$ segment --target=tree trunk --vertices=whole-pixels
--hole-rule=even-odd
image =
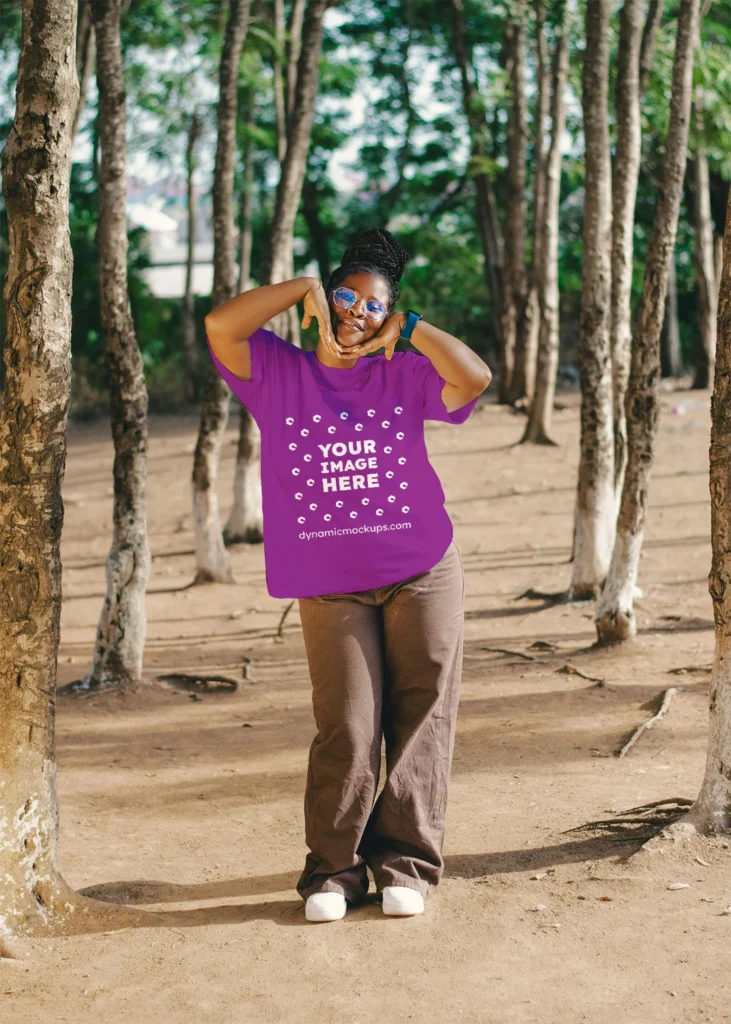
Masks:
[[[251,274],[251,263],[253,228],[252,222],[254,189],[254,168],[252,134],[256,120],[256,95],[252,92],[247,116],[246,131],[243,154],[244,170],[244,188],[240,200],[240,206],[239,229],[240,233],[239,250],[239,272],[237,290],[239,294],[252,287]]]
[[[292,242],[295,218],[301,197],[319,79],[319,63],[322,49],[323,19],[329,0],[310,0],[304,15],[301,50],[298,59],[295,94],[286,141],[286,148],[276,195],[275,210],[270,232],[270,241],[261,274],[261,285],[283,282],[294,277]],[[260,435],[258,426],[246,408],[242,405],[232,508],[224,533],[226,542],[260,542],[263,538],[260,474]],[[290,342],[299,344],[299,318],[295,304],[270,321],[271,329]]]
[[[534,118],[532,250],[527,276],[528,292],[525,305],[525,313],[518,326],[519,334],[517,348],[521,355],[516,367],[516,380],[523,384],[522,390],[529,408],[534,396],[536,386],[537,356],[541,318],[537,281],[537,268],[541,264],[546,226],[544,222],[546,205],[546,171],[547,155],[545,149],[546,122],[550,112],[549,72],[545,28],[545,9],[543,0],[535,0],[536,37],[535,41],[536,85],[537,95]]]
[[[274,22],[276,47],[273,52],[272,63],[277,136],[277,158],[280,166],[283,164],[287,147],[287,112],[285,104],[284,85],[282,74],[282,57],[284,53],[285,39],[285,27],[284,0],[274,0]]]
[[[464,105],[470,133],[471,152],[467,174],[474,179],[476,194],[476,216],[483,255],[487,291],[491,302],[491,316],[497,349],[501,356],[501,362],[506,361],[508,365],[506,372],[509,376],[512,372],[511,358],[503,360],[504,346],[502,334],[503,270],[503,240],[493,185],[485,166],[488,155],[486,113],[482,99],[474,82],[474,71],[471,66],[471,54],[467,41],[463,0],[452,0],[452,44],[455,60],[460,70]]]
[[[98,235],[101,315],[110,398],[111,423],[115,454],[113,472],[114,491],[112,544],[106,562],[107,591],[99,620],[92,666],[80,684],[81,688],[134,686],[140,683],[146,630],[145,596],[151,561],[147,535],[147,493],[148,401],[142,361],[131,315],[127,282],[126,161],[126,99],[122,67],[120,37],[121,0],[96,0],[92,8],[98,51],[97,69],[101,150]]]
[[[693,215],[695,234],[695,252],[696,286],[698,305],[698,326],[695,373],[693,388],[709,388],[713,382],[716,342],[717,294],[714,255],[713,226],[711,216],[708,164],[705,152],[700,148],[693,161]]]
[[[640,100],[640,60],[643,31],[644,0],[625,0],[620,17],[620,32],[616,82],[616,144],[612,183],[613,189],[611,273],[611,342],[613,389],[614,487],[617,508],[620,499],[627,454],[625,400],[630,364],[631,334],[631,291],[632,281],[634,220],[641,151]]]
[[[731,828],[731,694],[731,192],[729,194],[724,242],[723,266],[720,283],[718,327],[718,346],[716,355],[714,388],[711,405],[710,477],[712,564],[709,576],[709,589],[713,603],[715,626],[715,654],[711,681],[710,726],[705,774],[698,797],[686,816],[674,826],[706,833],[722,833]]]
[[[545,205],[541,215],[542,239],[537,251],[536,278],[539,312],[539,332],[535,391],[522,443],[555,444],[551,436],[551,426],[559,352],[559,302],[558,269],[559,205],[562,156],[561,147],[565,124],[565,95],[568,72],[568,28],[565,13],[563,24],[558,26],[551,78],[551,139],[545,174]]]
[[[72,255],[68,217],[73,115],[78,104],[79,88],[74,59],[77,4],[64,0],[23,0],[15,118],[2,155],[2,182],[8,221],[9,263],[4,285],[7,316],[5,351],[6,383],[0,421],[0,771],[0,957],[14,955],[14,937],[69,929],[67,921],[84,919],[92,908],[110,916],[121,913],[77,895],[60,876],[57,851],[59,818],[56,782],[54,710],[62,594],[60,543],[64,514],[61,492],[66,456],[66,425],[70,398]]]
[[[214,274],[212,304],[214,309],[235,295],[235,268],[233,237],[233,190],[238,94],[238,72],[241,53],[249,21],[250,0],[231,0],[220,62],[220,87],[217,114],[217,139],[213,191]],[[216,487],[221,446],[227,423],[231,392],[211,360],[204,373],[199,432],[194,458],[192,482],[196,559],[195,583],[211,581],[234,582],[222,532]]]
[[[507,165],[504,227],[504,279],[503,328],[504,350],[510,349],[514,352],[512,372],[505,380],[506,400],[512,404],[526,400],[526,345],[528,338],[526,331],[526,308],[528,296],[528,286],[526,264],[526,229],[527,213],[526,190],[526,132],[527,110],[525,90],[525,34],[522,22],[517,20],[507,22],[506,42],[510,84],[507,133]],[[520,1],[518,17],[525,15],[526,2]],[[501,371],[501,387],[505,377]]]
[[[94,28],[91,16],[91,9],[90,0],[80,0],[78,14],[78,20],[76,34],[76,64],[79,81],[79,96],[74,116],[72,128],[72,147],[76,138],[84,108],[89,82],[94,69],[96,45]]]
[[[277,190],[270,242],[262,272],[262,284],[277,283],[287,279],[293,265],[292,252],[292,238],[295,218],[301,197],[307,154],[310,142],[319,75],[319,63],[322,49],[323,17],[328,5],[327,0],[310,0],[305,13],[302,35],[302,48],[299,56],[296,90],[291,124],[281,176]]]
[[[318,182],[306,177],[303,188],[302,212],[307,224],[314,255],[317,260],[320,278],[324,282],[328,281],[331,270],[328,242],[328,232],[320,218],[320,199]]]
[[[594,0],[586,5],[586,45],[583,69],[583,107],[585,146],[585,190],[583,248],[583,271],[579,349],[579,365],[581,385],[581,446],[576,511],[573,575],[570,590],[572,599],[589,599],[597,596],[604,581],[611,556],[615,524],[613,421],[610,327],[611,262],[611,171],[608,128],[609,0]]]
[[[305,0],[293,0],[288,28],[288,36],[285,43],[286,75],[286,88],[287,134],[287,138],[291,130],[291,120],[294,111],[296,94],[298,66],[302,43],[302,33],[305,5]],[[326,7],[332,5],[327,3]]]
[[[632,339],[632,356],[627,401],[628,459],[617,526],[617,534],[607,581],[597,608],[596,621],[599,643],[612,643],[632,638],[636,630],[633,608],[633,594],[637,578],[657,426],[660,367],[660,335],[667,288],[668,268],[673,257],[686,160],[690,110],[693,62],[698,18],[698,0],[682,0],[679,4],[669,124],[662,175],[662,184],[658,191],[655,219],[648,249],[642,299]]]
[[[683,371],[681,353],[677,301],[677,281],[674,256],[669,262],[667,288],[663,324],[661,336],[661,373],[663,377],[677,378],[681,376]]]
[[[198,385],[200,374],[195,318],[195,299],[193,283],[196,230],[197,226],[194,175],[196,166],[195,149],[200,133],[201,126],[199,112],[197,108],[192,115],[189,128],[186,155],[188,231],[185,290],[182,307],[183,319],[183,336],[185,379],[185,397],[187,402],[194,402],[198,397]]]

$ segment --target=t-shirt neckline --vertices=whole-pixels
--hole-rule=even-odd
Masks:
[[[333,391],[348,390],[362,390],[368,382],[374,356],[361,356],[353,367],[331,367],[324,364],[317,359],[315,350],[304,352],[319,382],[325,387]]]

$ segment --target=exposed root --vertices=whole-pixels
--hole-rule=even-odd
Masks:
[[[660,706],[657,712],[638,727],[631,735],[624,745],[617,750],[617,757],[624,757],[644,733],[648,730],[667,713],[673,696],[681,690],[681,687],[670,687],[663,692]]]
[[[568,599],[568,591],[552,592],[543,592],[530,588],[513,599],[517,601],[525,599],[530,600],[543,601],[555,604],[567,603]]]
[[[482,647],[481,650],[487,651],[493,653],[499,653],[508,656],[513,656],[521,658],[527,661],[534,662],[537,660],[534,656],[526,654],[522,652],[514,650],[489,647]]]
[[[686,814],[693,801],[685,798],[675,798],[666,800],[657,801],[623,811],[616,817],[586,823],[568,830],[564,834],[586,831],[613,838],[618,841],[637,842],[645,842],[653,838]]]
[[[575,675],[579,677],[595,683],[599,686],[606,686],[606,681],[604,678],[594,677],[584,673],[568,663],[555,671],[560,674]]]
[[[170,673],[156,676],[156,679],[167,684],[173,688],[198,693],[232,692],[238,689],[238,681],[229,676],[213,674],[209,675],[193,675],[182,673]]]

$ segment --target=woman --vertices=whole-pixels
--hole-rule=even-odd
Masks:
[[[421,319],[418,313],[395,311],[399,280],[409,257],[390,232],[374,228],[358,236],[327,283],[305,277],[249,290],[214,309],[205,319],[210,352],[219,372],[256,420],[261,431],[265,563],[268,592],[276,598],[297,598],[311,679],[317,734],[310,748],[305,801],[306,862],[296,889],[304,900],[307,921],[335,921],[368,893],[370,866],[386,915],[407,916],[423,912],[425,894],[437,885],[443,871],[442,844],[462,660],[464,578],[440,482],[429,462],[424,440],[424,420],[464,423],[492,376],[486,364],[460,340]],[[315,351],[302,351],[261,326],[299,300],[304,300],[303,329],[316,317],[320,338]],[[382,734],[385,738],[387,773],[384,788],[374,804],[379,778]],[[393,351],[398,338],[407,338],[417,351]]]

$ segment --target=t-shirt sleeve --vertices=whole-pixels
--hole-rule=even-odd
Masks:
[[[455,424],[460,424],[466,421],[475,407],[479,395],[454,411],[448,411],[444,403],[441,393],[446,382],[440,375],[429,359],[420,353],[409,352],[412,369],[417,385],[421,388],[424,398],[424,419],[439,421]]]
[[[234,375],[213,352],[208,337],[206,339],[211,357],[219,373],[231,389],[233,393],[257,419],[263,407],[263,400],[267,389],[277,374],[277,365],[281,357],[281,346],[287,346],[287,342],[271,331],[260,327],[248,337],[251,367],[251,380],[245,380]]]

